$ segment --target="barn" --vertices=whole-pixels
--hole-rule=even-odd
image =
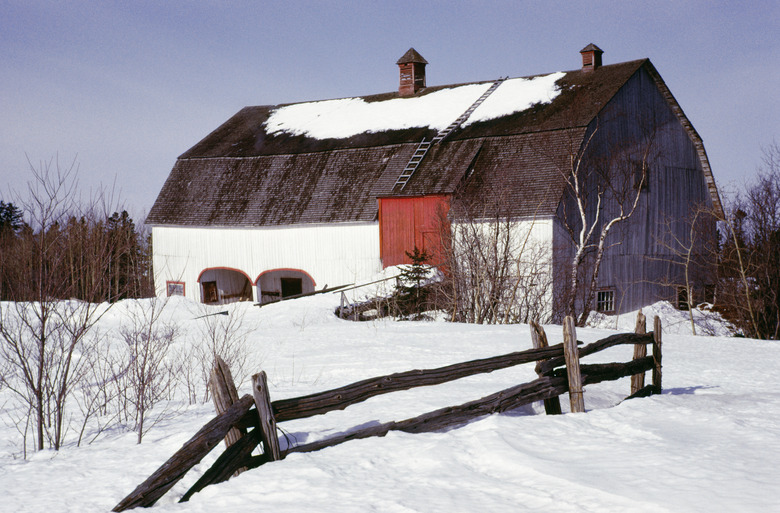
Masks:
[[[451,85],[427,86],[425,59],[412,48],[398,60],[399,80],[396,91],[360,97],[244,108],[178,158],[146,220],[152,228],[155,279],[158,295],[183,295],[212,305],[247,299],[261,303],[330,286],[362,282],[385,267],[409,262],[406,253],[416,247],[429,253],[433,264],[443,264],[451,237],[465,221],[464,212],[485,228],[494,219],[511,219],[513,235],[542,249],[534,272],[547,275],[542,285],[547,317],[560,310],[571,276],[571,262],[577,251],[576,236],[581,227],[577,206],[590,216],[602,213],[594,232],[626,208],[614,183],[630,184],[632,215],[610,232],[595,285],[595,308],[605,312],[626,311],[678,294],[680,262],[668,240],[691,240],[686,221],[694,204],[721,213],[720,200],[701,139],[649,59],[603,65],[601,49],[591,44],[580,51],[581,66],[572,71]],[[577,191],[572,186],[572,170],[587,169]],[[630,175],[602,179],[617,169],[630,169]],[[594,249],[588,246],[582,266],[592,265]],[[577,279],[586,288],[587,282],[582,272]],[[696,229],[712,232],[712,225]]]

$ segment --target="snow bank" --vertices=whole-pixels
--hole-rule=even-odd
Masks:
[[[730,337],[738,333],[738,329],[726,320],[708,304],[701,305],[690,312],[677,309],[667,301],[660,301],[642,309],[647,319],[648,330],[652,330],[653,319],[656,315],[661,319],[664,333],[668,334],[689,335],[694,334],[691,325],[691,315],[695,326],[695,335]],[[587,322],[588,327],[614,329],[625,331],[634,331],[638,310],[617,315],[606,315],[592,312]]]
[[[464,112],[489,88],[491,83],[466,85],[440,90],[423,96],[410,98],[397,98],[385,101],[367,102],[361,98],[350,98],[302,103],[280,107],[272,112],[265,124],[267,133],[272,134],[283,132],[295,135],[303,135],[317,139],[346,138],[362,133],[423,127],[439,130],[444,129]],[[505,80],[479,108],[475,110],[465,124],[491,119],[524,110],[538,103],[549,103],[560,93],[554,83],[565,74],[559,73],[527,79],[519,78]]]

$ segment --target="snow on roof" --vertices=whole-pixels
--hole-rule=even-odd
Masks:
[[[556,85],[557,81],[566,74],[562,72],[547,75],[527,79],[523,78],[509,79],[505,81],[475,110],[464,124],[464,126],[481,121],[485,121],[525,110],[539,103],[549,103],[562,92]]]
[[[318,139],[345,138],[367,132],[378,132],[419,127],[428,127],[435,130],[444,129],[464,112],[490,87],[490,83],[464,85],[440,90],[423,96],[408,98],[397,98],[383,101],[367,102],[361,98],[350,98],[302,103],[280,107],[272,112],[265,124],[268,135],[283,132],[295,135],[303,135]],[[492,119],[524,110],[538,103],[549,103],[561,92],[554,83],[565,75],[561,72],[527,79],[521,78],[505,80],[472,114],[465,124]]]

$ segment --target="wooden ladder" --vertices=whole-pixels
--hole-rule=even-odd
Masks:
[[[439,143],[443,140],[454,130],[467,120],[470,116],[500,85],[507,77],[502,77],[495,81],[473,104],[454,121],[445,128],[439,131],[431,141],[427,141],[423,138],[407,164],[393,186],[393,192],[401,192],[423,160],[432,145]]]
[[[494,92],[507,77],[498,78],[463,114],[462,114],[446,128],[438,132],[431,142],[435,144],[440,142],[448,136],[453,130],[457,128],[468,119],[473,112]]]

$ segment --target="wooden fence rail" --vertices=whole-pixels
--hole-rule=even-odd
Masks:
[[[547,347],[547,337],[539,324],[531,324],[534,349],[460,363],[435,369],[415,370],[367,379],[335,389],[306,396],[270,402],[264,371],[253,376],[253,394],[240,398],[205,426],[153,474],[114,508],[116,512],[140,506],[150,507],[231,431],[233,439],[226,450],[179,501],[184,502],[207,485],[225,481],[238,470],[253,468],[270,461],[282,459],[289,453],[315,451],[351,440],[384,435],[391,431],[415,433],[435,431],[460,425],[484,415],[511,410],[530,403],[544,400],[547,414],[561,413],[552,400],[569,391],[571,412],[585,411],[583,389],[585,385],[632,376],[631,398],[661,392],[661,321],[656,316],[653,332],[644,334],[637,319],[637,333],[617,334],[579,348],[572,320],[568,318],[564,324],[564,343]],[[514,386],[474,401],[433,411],[413,418],[360,428],[310,443],[280,449],[276,424],[280,422],[309,417],[344,408],[382,394],[423,386],[430,386],[477,374],[489,372],[536,361],[537,380]],[[581,358],[620,344],[643,346],[653,344],[652,356],[646,356],[639,350],[628,363],[580,364]],[[636,389],[637,376],[643,376],[651,370],[654,384]],[[226,372],[219,363],[215,367],[223,383]],[[257,457],[251,454],[260,445],[264,452]]]

